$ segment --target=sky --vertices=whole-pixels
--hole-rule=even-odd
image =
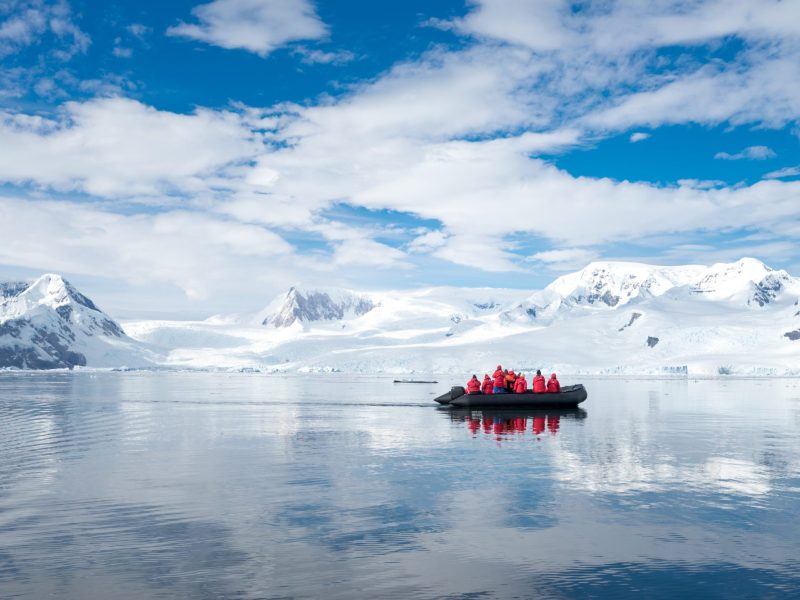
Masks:
[[[236,0],[144,2],[129,0],[0,0],[0,280],[30,279],[46,272],[61,273],[115,317],[203,317],[218,313],[255,311],[293,285],[371,290],[446,285],[535,289],[594,260],[633,260],[659,264],[708,264],[751,256],[800,276],[800,2],[785,0],[501,0],[372,2],[344,0]]]

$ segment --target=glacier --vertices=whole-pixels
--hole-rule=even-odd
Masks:
[[[80,353],[86,360],[71,361],[55,352],[50,360],[39,339],[30,333],[17,339],[0,329],[0,348],[18,347],[14,362],[0,362],[0,366],[43,368],[48,366],[127,367],[236,370],[270,372],[431,373],[482,374],[499,363],[526,372],[539,369],[571,375],[699,377],[729,375],[758,376],[800,376],[800,280],[750,257],[734,262],[711,265],[661,266],[630,262],[597,261],[578,271],[558,278],[542,290],[440,287],[389,291],[358,291],[335,288],[291,288],[251,314],[214,316],[202,321],[130,320],[117,324],[75,290],[64,286],[73,312],[67,320],[59,314],[60,301],[21,300],[28,288],[13,282],[1,285],[0,326],[29,318],[43,334],[55,333],[66,351]],[[20,361],[20,347],[34,348],[44,362]]]

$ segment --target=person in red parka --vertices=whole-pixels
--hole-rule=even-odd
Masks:
[[[502,370],[494,376],[493,387],[493,394],[505,393],[505,374]]]
[[[497,365],[497,367],[495,371],[492,376],[492,379],[496,378],[498,375],[503,373],[503,370],[501,365]]]
[[[523,393],[527,391],[527,382],[522,372],[517,378],[514,384],[514,393],[518,394]]]
[[[552,393],[558,393],[562,390],[559,382],[555,373],[552,373],[547,383],[547,392]]]
[[[533,383],[532,388],[534,393],[546,393],[546,385],[544,377],[541,375],[541,371],[537,369],[536,375],[533,379]]]
[[[477,394],[481,393],[481,385],[478,380],[476,375],[473,375],[471,379],[467,382],[466,387],[468,394]]]
[[[505,385],[507,393],[514,393],[514,386],[516,379],[516,375],[512,369],[507,371],[505,375]]]
[[[488,374],[485,374],[483,381],[481,390],[483,394],[492,394],[493,382],[490,378]]]

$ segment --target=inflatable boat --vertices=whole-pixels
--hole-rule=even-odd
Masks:
[[[479,393],[473,394],[467,394],[464,387],[454,386],[449,392],[433,399],[440,404],[458,408],[471,407],[527,407],[531,408],[542,407],[575,407],[587,399],[587,391],[581,383],[576,385],[562,386],[560,393],[534,393],[530,391],[524,393],[486,394]]]

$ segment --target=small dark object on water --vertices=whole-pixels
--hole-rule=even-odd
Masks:
[[[648,347],[652,348],[656,346],[659,342],[660,341],[658,337],[648,336],[647,341],[647,343]]]
[[[423,380],[415,380],[405,379],[399,380],[395,379],[392,383],[410,383],[431,384],[435,384],[439,382],[437,381]]]

